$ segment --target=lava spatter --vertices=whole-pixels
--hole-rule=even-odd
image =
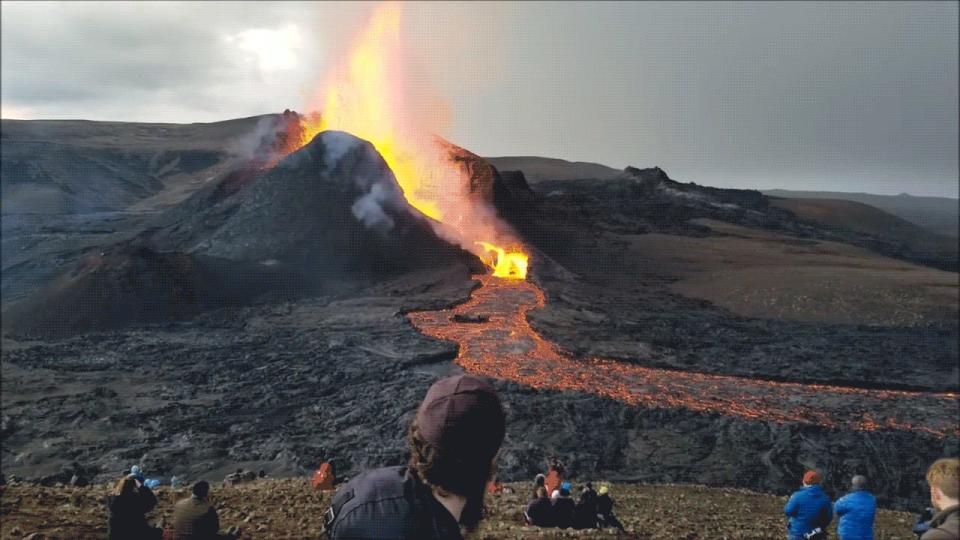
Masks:
[[[680,408],[706,414],[721,414],[755,421],[804,424],[869,431],[890,429],[926,433],[940,438],[960,432],[952,421],[957,404],[958,394],[878,390],[826,385],[781,382],[643,367],[601,358],[577,358],[540,336],[527,321],[526,312],[545,306],[545,294],[530,281],[509,280],[486,275],[477,277],[482,285],[474,291],[470,300],[450,309],[409,313],[409,318],[417,329],[428,336],[459,343],[459,353],[455,362],[468,372],[512,381],[538,389],[583,392],[637,406],[652,408]],[[486,323],[454,322],[453,315],[484,315]]]

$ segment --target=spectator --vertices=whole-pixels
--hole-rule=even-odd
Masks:
[[[556,527],[567,529],[572,526],[575,507],[575,503],[570,496],[571,483],[565,481],[561,486],[559,490],[558,496],[552,499],[553,519]]]
[[[136,479],[132,474],[120,479],[108,497],[106,503],[109,511],[108,526],[108,539],[113,540],[125,540],[133,538],[156,539],[161,538],[162,530],[148,526],[146,516],[156,505],[157,499],[149,488],[139,485]]]
[[[614,527],[622,531],[625,531],[624,527],[615,516],[612,511],[614,503],[609,493],[609,486],[603,485],[598,489],[597,506],[597,512],[598,524],[601,528]]]
[[[326,514],[325,527],[331,539],[462,539],[460,526],[473,531],[483,516],[485,487],[495,469],[496,457],[505,434],[505,416],[496,391],[486,380],[468,374],[438,380],[428,391],[408,431],[408,444],[411,456],[407,467],[389,467],[367,472],[342,485],[334,497]]]
[[[171,524],[171,540],[231,540],[239,537],[239,531],[234,528],[230,529],[227,534],[219,534],[220,525],[217,510],[208,502],[209,484],[205,481],[197,481],[192,488],[192,497],[177,502],[174,506]]]
[[[543,487],[546,494],[547,492],[545,485],[545,475],[541,473],[536,475],[533,488],[533,498],[537,498],[537,494],[539,490],[539,488]]]
[[[929,468],[926,477],[930,490],[930,499],[933,506],[937,511],[929,523],[929,529],[921,536],[919,540],[957,540],[960,535],[960,494],[960,458],[944,458],[936,461]]]
[[[145,483],[145,478],[141,471],[140,466],[135,465],[130,468],[130,475],[134,477],[141,486]]]
[[[811,540],[826,538],[826,529],[833,517],[832,505],[829,498],[820,486],[821,478],[817,471],[807,470],[803,476],[801,489],[795,492],[790,498],[784,508],[784,512],[788,519],[788,540]]]
[[[837,534],[840,540],[873,540],[873,528],[876,511],[876,499],[867,489],[867,477],[860,475],[856,475],[851,480],[852,492],[836,501],[834,505],[834,512],[838,518]]]
[[[581,491],[574,511],[573,524],[574,528],[579,529],[596,528],[598,523],[597,514],[597,493],[592,489],[592,485],[589,482]]]
[[[547,496],[546,489],[542,486],[537,489],[536,495],[528,504],[524,512],[524,516],[525,520],[528,524],[540,527],[552,527],[555,525],[553,519],[553,511],[551,501]]]
[[[551,457],[548,461],[548,473],[545,478],[545,486],[547,491],[552,497],[553,492],[559,490],[563,481],[565,472],[565,468],[562,462],[556,457]]]
[[[311,480],[311,485],[314,490],[327,491],[334,491],[334,475],[332,465],[328,462],[323,462],[315,472]]]
[[[225,477],[223,483],[224,486],[232,486],[253,481],[257,479],[257,474],[252,471],[247,471],[241,468]]]

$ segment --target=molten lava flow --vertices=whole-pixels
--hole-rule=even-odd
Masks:
[[[654,408],[681,408],[700,413],[721,414],[757,421],[810,424],[828,427],[846,427],[864,431],[887,429],[921,432],[940,437],[958,433],[953,416],[943,411],[956,409],[957,394],[874,390],[824,385],[776,382],[735,377],[648,368],[600,358],[577,359],[544,339],[530,327],[526,317],[527,311],[545,306],[544,293],[534,283],[481,276],[482,287],[475,290],[468,302],[447,310],[409,313],[410,320],[418,330],[429,336],[458,343],[460,347],[456,362],[468,372],[510,380],[539,389],[585,392],[632,405]],[[482,314],[490,319],[485,324],[457,323],[451,320],[455,314]]]
[[[527,270],[528,260],[528,256],[523,252],[518,250],[509,252],[499,247],[489,243],[480,241],[476,243],[482,246],[487,253],[492,253],[496,256],[491,260],[484,261],[493,271],[493,276],[502,278],[513,279],[525,279]]]
[[[299,147],[307,143],[323,130],[341,130],[368,141],[375,147],[390,168],[410,205],[433,220],[432,224],[439,235],[472,252],[485,261],[491,259],[480,242],[493,247],[519,245],[509,226],[500,221],[492,207],[471,192],[471,172],[462,159],[455,159],[448,143],[432,134],[442,132],[435,102],[423,103],[425,95],[429,95],[422,79],[410,75],[404,56],[404,42],[401,35],[402,3],[385,3],[376,8],[365,30],[358,35],[347,58],[332,70],[309,106],[310,110],[321,111],[303,117]],[[526,253],[505,251],[490,264],[497,275],[524,279],[528,260]]]

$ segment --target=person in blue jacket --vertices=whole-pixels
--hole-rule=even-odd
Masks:
[[[837,534],[840,540],[873,540],[873,528],[877,506],[875,497],[867,489],[867,478],[861,475],[857,475],[852,478],[852,492],[836,501],[834,505],[834,511],[838,518]]]
[[[833,517],[832,505],[829,497],[820,486],[821,476],[816,471],[808,470],[803,477],[803,487],[792,495],[785,506],[784,513],[789,518],[788,529],[788,540],[812,540],[826,538],[826,530]]]

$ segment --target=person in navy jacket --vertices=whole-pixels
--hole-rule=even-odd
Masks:
[[[858,474],[851,479],[852,492],[836,501],[834,505],[834,511],[838,518],[837,534],[840,540],[873,540],[873,527],[877,508],[876,499],[867,489],[867,477]]]
[[[808,470],[803,477],[803,487],[792,495],[785,506],[784,513],[789,518],[788,531],[788,540],[810,540],[826,538],[826,530],[833,517],[832,505],[829,497],[820,486],[821,476],[816,471]]]

